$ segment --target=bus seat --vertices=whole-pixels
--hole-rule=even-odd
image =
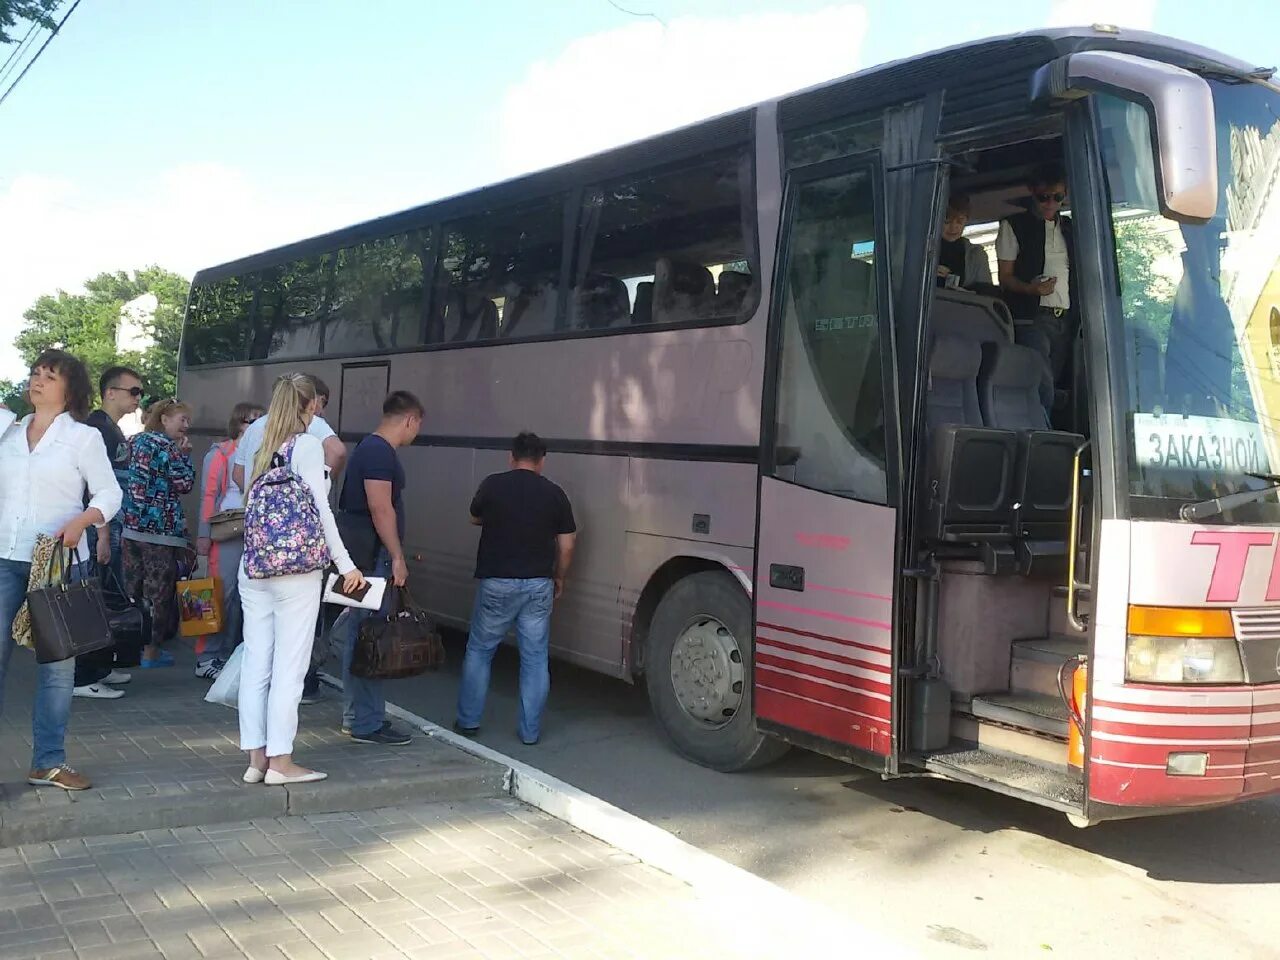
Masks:
[[[930,316],[930,327],[934,333],[973,339],[983,342],[1011,342],[1013,338],[1013,321],[1007,306],[1000,300],[964,291],[941,288],[936,290]]]
[[[752,284],[751,274],[737,271],[722,271],[719,277],[718,289],[716,297],[716,315],[722,317],[736,317],[740,313]]]
[[[662,257],[656,261],[653,300],[653,321],[659,323],[677,323],[706,318],[714,314],[715,306],[715,285],[710,270],[696,263]]]
[[[925,488],[927,495],[924,530],[926,538],[938,544],[960,544],[969,546],[968,556],[983,560],[988,573],[1013,572],[1014,554],[1011,544],[1014,534],[1011,511],[1019,438],[1014,431],[949,423],[933,430],[930,437]]]
[[[604,274],[588,274],[574,290],[574,326],[578,329],[602,329],[617,325],[626,325],[630,318],[630,300],[625,283],[616,277]]]
[[[1046,430],[1049,425],[1043,392],[1045,366],[1043,358],[1032,349],[1011,344],[987,344],[983,349],[983,362],[979,380],[979,398],[982,414],[982,422],[991,427],[1018,430]]]
[[[643,281],[637,284],[635,295],[635,301],[632,312],[631,319],[631,324],[650,324],[653,319],[653,281]]]
[[[558,294],[556,285],[548,281],[518,288],[515,293],[507,297],[502,315],[501,336],[511,337],[518,326],[521,337],[527,337],[553,333],[555,329]]]
[[[1066,432],[1034,430],[1021,433],[1014,489],[1013,524],[1018,541],[1017,551],[1023,573],[1061,573],[1066,565],[1075,452],[1084,441],[1082,436]]]
[[[490,298],[460,288],[451,288],[445,296],[440,327],[440,342],[463,342],[480,339],[488,339],[497,336],[497,307]]]
[[[978,377],[982,361],[982,351],[978,342],[947,336],[937,336],[930,349],[929,380],[926,402],[928,427],[932,430],[945,424],[979,425],[983,423],[978,393]]]

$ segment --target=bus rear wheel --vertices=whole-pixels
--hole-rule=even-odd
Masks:
[[[677,581],[659,601],[651,622],[645,660],[646,685],[654,715],[679,752],[699,764],[725,772],[744,770],[770,763],[788,750],[784,743],[755,731],[753,719],[751,654],[752,648],[751,606],[745,594],[730,574],[705,570]]]

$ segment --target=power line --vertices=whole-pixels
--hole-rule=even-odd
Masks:
[[[57,24],[35,54],[0,98],[0,106],[4,103],[56,36],[80,4],[81,0],[76,0]]]
[[[18,43],[0,68],[0,82],[15,67],[24,51],[34,36],[41,27],[39,23],[35,22],[31,26],[22,40]]]

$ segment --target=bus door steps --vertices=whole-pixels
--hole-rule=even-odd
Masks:
[[[1083,809],[1084,789],[1080,775],[1065,769],[1055,770],[1017,758],[1004,756],[975,747],[960,747],[930,756],[925,761],[926,769],[944,778],[977,785],[1011,796],[1030,801],[1069,813],[1079,812]]]
[[[1058,691],[1058,673],[1063,663],[1073,657],[1087,652],[1087,641],[1086,637],[1057,634],[1046,637],[1014,641],[1012,645],[1010,671],[1010,689],[1015,692],[1060,698]]]
[[[978,719],[991,721],[1021,730],[1030,730],[1066,741],[1068,732],[1068,710],[1058,694],[1050,696],[1038,693],[1018,692],[983,694],[973,697],[970,704],[970,712]]]

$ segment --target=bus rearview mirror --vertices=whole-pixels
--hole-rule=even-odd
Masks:
[[[1031,94],[1034,102],[1051,103],[1081,98],[1100,91],[1143,105],[1150,117],[1154,132],[1155,169],[1158,180],[1160,211],[1163,216],[1182,222],[1203,223],[1214,217],[1218,201],[1217,148],[1214,104],[1208,82],[1196,74],[1173,65],[1115,51],[1095,50],[1073,53],[1046,64],[1033,75]]]

